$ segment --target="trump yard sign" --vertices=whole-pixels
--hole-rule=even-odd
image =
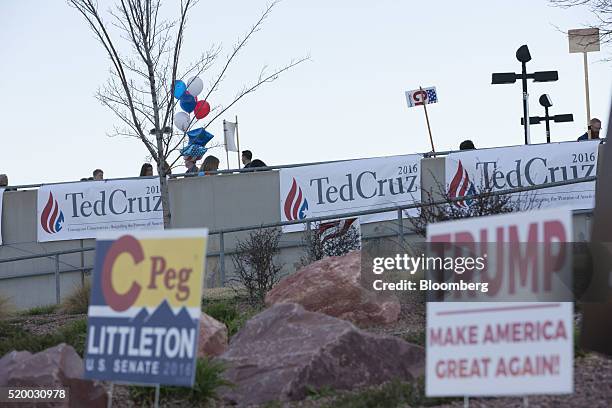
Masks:
[[[158,384],[182,386],[192,386],[195,376],[202,286],[205,266],[207,230],[184,230],[137,232],[130,234],[99,237],[96,242],[96,256],[88,318],[85,365],[85,378],[131,383]]]

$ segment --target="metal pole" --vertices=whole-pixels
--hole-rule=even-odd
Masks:
[[[155,387],[155,394],[154,407],[157,408],[159,407],[160,388],[160,386],[158,383]]]
[[[401,209],[399,209],[397,210],[398,216],[398,229],[399,240],[402,245],[404,240],[403,223],[403,214]]]
[[[81,272],[81,280],[82,288],[84,287],[85,281],[84,261],[84,251],[82,251],[80,252]],[[80,241],[80,246],[82,250],[84,247],[84,241],[82,238]]]
[[[55,254],[55,276],[56,296],[56,304],[60,305],[60,284],[59,263],[59,254]]]
[[[224,137],[225,146],[226,154],[227,167],[228,171],[230,169],[229,154],[227,147],[227,143],[226,134],[227,130],[226,129],[226,121],[224,120],[223,119]]]
[[[586,51],[583,54],[584,67],[585,85],[586,103],[587,125],[588,139],[591,139],[590,121],[591,117],[590,110],[590,99],[589,92],[588,69],[588,55]]]
[[[221,281],[221,287],[225,287],[225,264],[224,243],[224,233],[220,231],[219,236],[219,266]]]
[[[547,107],[545,107],[545,123],[546,131],[547,143],[550,143],[550,125],[549,108]]]
[[[527,80],[527,74],[526,63],[522,62],[522,81],[523,103],[524,132],[525,144],[526,145],[530,144],[529,123],[529,112],[528,103]]]
[[[239,139],[238,120],[237,116],[236,114],[235,121],[236,139],[237,143],[237,147],[238,153],[237,151],[238,161],[238,169],[242,168],[241,167],[241,155]]]
[[[464,408],[469,408],[469,398],[468,396],[464,396]]]
[[[108,394],[107,408],[111,408],[112,407],[112,403],[114,387],[114,383],[112,381],[110,384],[109,396]]]
[[[426,96],[422,96],[423,98],[423,106],[425,114],[428,131],[432,148],[433,155],[434,157],[436,156],[435,149],[433,141],[429,118],[428,119],[428,114],[426,106],[427,104],[427,100]],[[420,88],[421,92],[424,92],[421,86]]]
[[[528,396],[524,396],[523,399],[523,406],[524,408],[528,408],[529,406]]]

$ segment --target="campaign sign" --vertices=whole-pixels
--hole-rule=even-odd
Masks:
[[[461,151],[449,154],[445,159],[446,187],[450,198],[474,195],[480,192],[487,192],[534,186],[550,183],[577,179],[596,175],[599,141],[582,141],[519,146]],[[573,209],[594,209],[595,181],[541,189],[512,195],[513,200],[520,200],[522,209],[547,208],[569,206]],[[470,199],[453,203],[460,208],[470,204]]]
[[[567,265],[571,265],[571,257],[564,245],[572,238],[572,222],[569,207],[467,219],[428,225],[427,241],[431,243],[469,244],[471,254],[480,255],[479,244],[494,243],[495,249],[487,253],[497,259],[486,259],[488,266],[482,275],[474,275],[471,280],[489,285],[488,292],[479,296],[488,300],[479,302],[469,300],[475,294],[463,293],[461,297],[468,298],[468,302],[456,302],[454,296],[446,297],[443,302],[427,302],[426,396],[487,396],[568,393],[573,393],[573,302],[549,301],[535,302],[527,299],[548,299],[562,294],[568,281],[561,279]],[[463,280],[463,272],[454,272]]]
[[[305,220],[309,218],[412,204],[419,202],[421,198],[420,177],[420,169],[421,155],[413,154],[335,162],[281,169],[279,175],[280,183],[280,221],[290,221]],[[374,214],[359,217],[360,224],[388,220],[397,218],[397,211]],[[305,224],[296,224],[282,227],[285,232],[305,230]],[[411,215],[416,214],[416,210],[405,212]]]
[[[159,179],[142,178],[138,179],[93,181],[44,185],[39,188],[37,195],[37,220],[38,242],[65,240],[95,238],[99,232],[114,231],[155,230],[164,228],[162,202]]]
[[[99,237],[96,241],[96,255],[88,317],[88,328],[85,352],[85,378],[130,383],[158,384],[180,386],[192,386],[195,378],[201,299],[206,255],[207,229],[177,229],[168,231],[154,231]]]

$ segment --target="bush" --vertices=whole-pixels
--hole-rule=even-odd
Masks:
[[[52,314],[56,311],[57,307],[57,305],[52,304],[54,305],[37,306],[22,312],[19,314],[26,316],[34,316]]]
[[[253,316],[261,310],[261,308],[253,307],[248,308],[244,312],[240,313],[237,306],[234,302],[226,301],[215,301],[204,306],[203,311],[210,316],[225,324],[228,330],[228,336],[231,337],[238,332],[239,329]]]
[[[353,251],[361,248],[361,235],[359,230],[354,223],[355,218],[333,221],[329,221],[322,223],[319,222],[313,223],[311,231],[306,231],[303,239],[306,255],[300,259],[300,265],[305,266],[324,258],[332,256],[341,256]],[[329,225],[335,225],[329,229]]]
[[[192,388],[182,387],[160,387],[160,399],[187,399],[192,403],[204,403],[212,399],[218,399],[217,391],[220,387],[233,385],[223,378],[222,374],[225,368],[223,364],[216,360],[211,360],[207,358],[198,358],[196,368],[195,382]],[[130,394],[138,405],[146,405],[150,406],[154,400],[155,391],[154,387],[130,386]]]
[[[86,279],[84,285],[76,288],[69,296],[65,298],[62,304],[61,310],[65,313],[70,314],[86,314],[88,310],[89,302],[91,291],[91,284],[89,279]]]
[[[5,318],[11,314],[12,310],[11,304],[9,298],[2,296],[0,296],[0,319]]]
[[[237,242],[236,247],[236,253],[232,258],[238,277],[230,280],[231,282],[236,283],[247,291],[247,300],[253,305],[260,305],[264,303],[265,295],[280,279],[280,272],[283,266],[275,261],[275,258],[279,252],[279,243],[281,234],[281,230],[277,228],[261,229],[251,232],[246,240]]]

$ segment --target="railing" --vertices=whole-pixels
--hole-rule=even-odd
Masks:
[[[421,208],[426,206],[441,205],[451,202],[463,201],[467,199],[482,198],[514,194],[542,189],[596,181],[598,176],[592,176],[570,180],[548,183],[544,184],[476,194],[468,196],[462,196],[451,199],[445,198],[424,203],[417,203],[399,206],[394,206],[313,217],[300,220],[286,221],[213,230],[209,231],[209,235],[219,235],[219,251],[210,253],[206,256],[219,257],[219,269],[222,287],[226,284],[225,263],[225,257],[229,252],[225,250],[224,238],[226,234],[266,228],[275,228],[292,225],[306,224],[306,230],[310,230],[312,223],[334,219],[349,218],[382,213],[397,212],[397,221],[398,231],[394,233],[363,237],[364,240],[384,237],[397,236],[400,242],[404,241],[405,232],[403,227],[404,213],[407,210]],[[69,270],[60,271],[60,255],[89,252],[95,250],[95,247],[85,247],[68,250],[1,259],[0,264],[42,258],[53,258],[55,263],[55,272],[42,272],[24,275],[19,275],[0,277],[0,280],[16,279],[34,276],[41,276],[54,274],[55,280],[56,302],[60,303],[60,273],[79,271],[83,274],[93,268],[83,266]],[[591,210],[577,210],[573,214],[586,213],[591,213]],[[282,249],[302,246],[298,245],[283,245]]]

